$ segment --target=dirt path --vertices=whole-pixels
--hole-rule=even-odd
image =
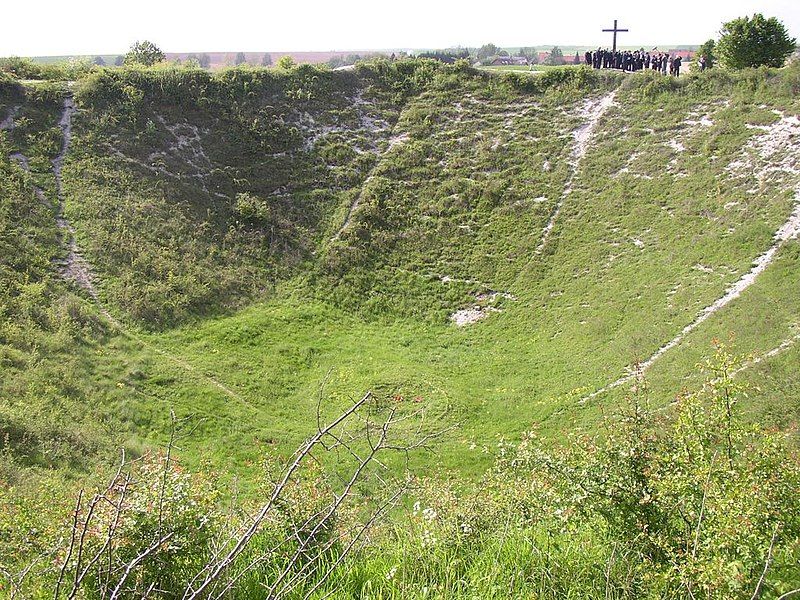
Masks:
[[[63,110],[59,125],[63,138],[62,146],[57,156],[52,160],[52,164],[57,197],[56,220],[64,246],[65,254],[63,258],[54,260],[62,277],[73,282],[87,293],[97,303],[104,315],[115,324],[120,325],[98,301],[98,293],[94,282],[95,278],[90,267],[79,251],[76,240],[74,229],[65,216],[65,203],[63,191],[63,180],[62,173],[64,160],[69,150],[72,137],[72,117],[76,110],[72,97],[67,97],[64,101]]]
[[[349,207],[344,220],[330,240],[332,242],[339,240],[342,234],[350,225],[354,214],[361,202],[365,189],[369,182],[374,178],[371,174],[363,181],[360,191]],[[410,139],[407,133],[396,134],[389,138],[387,147],[385,151],[379,155],[377,166],[384,157],[389,154],[392,150],[405,144]]]
[[[800,132],[800,119],[775,111],[781,119],[769,126],[750,126],[751,129],[760,129],[763,133],[751,139],[743,148],[743,157],[729,165],[726,170],[732,176],[753,177],[760,182],[777,177],[795,176],[800,175],[796,165],[800,157],[800,150],[795,141]],[[680,344],[686,336],[720,310],[742,295],[773,262],[778,251],[790,240],[800,238],[800,185],[794,184],[794,202],[791,214],[773,236],[773,244],[762,254],[755,259],[750,270],[725,291],[723,296],[702,310],[695,320],[688,324],[671,340],[661,347],[638,367],[639,372],[644,372],[663,355]],[[583,398],[582,403],[633,380],[638,372],[629,366],[627,374]],[[780,179],[784,184],[786,179]]]
[[[156,346],[124,327],[122,323],[112,315],[100,300],[95,283],[97,279],[90,266],[80,253],[77,245],[74,229],[65,215],[65,202],[63,191],[62,168],[72,140],[72,118],[77,109],[72,98],[68,96],[65,100],[59,125],[63,136],[62,146],[58,154],[52,161],[53,173],[55,178],[57,198],[56,222],[60,231],[66,253],[64,258],[54,260],[59,272],[64,279],[74,282],[90,296],[100,312],[120,334],[138,343],[173,363],[183,370],[191,374],[194,378],[203,380],[250,409],[255,410],[243,397],[213,377],[204,373],[184,360]],[[25,169],[28,164],[28,158],[20,154],[12,155]],[[45,199],[43,190],[35,188],[38,197]]]
[[[771,350],[753,358],[746,362],[732,373],[732,376],[740,373],[759,364],[764,361],[779,355],[793,346],[800,341],[800,333],[785,340],[780,344]]]
[[[566,181],[564,190],[556,204],[542,232],[541,240],[535,251],[536,256],[541,254],[545,247],[562,209],[564,203],[573,190],[573,182],[579,171],[581,161],[588,150],[593,139],[598,123],[608,110],[614,104],[616,93],[612,91],[598,99],[587,101],[580,111],[586,122],[572,132],[575,142],[569,161],[571,169]]]
[[[678,335],[660,348],[646,360],[639,365],[638,372],[644,372],[668,351],[680,344],[686,336],[717,312],[739,297],[744,291],[755,283],[759,275],[764,272],[774,260],[776,254],[784,244],[790,240],[800,238],[800,190],[798,190],[793,211],[787,220],[775,233],[773,245],[755,260],[751,269],[730,287],[725,294],[703,310],[696,319],[684,327]],[[637,371],[632,369],[629,373],[583,398],[581,402],[587,401],[631,381],[636,377]]]

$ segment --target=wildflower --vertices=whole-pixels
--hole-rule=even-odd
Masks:
[[[398,567],[397,565],[394,565],[386,574],[385,576],[387,580],[392,580],[394,577],[397,571]]]

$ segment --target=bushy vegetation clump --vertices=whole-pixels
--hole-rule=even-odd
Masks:
[[[236,598],[255,598],[293,572],[281,594],[289,597],[382,598],[469,597],[500,598],[774,598],[800,587],[800,502],[795,491],[800,483],[800,463],[779,434],[742,423],[737,404],[746,390],[733,376],[740,364],[722,345],[704,366],[707,381],[699,391],[678,395],[672,415],[648,409],[646,381],[639,381],[626,411],[608,418],[607,429],[591,436],[576,436],[554,448],[531,433],[519,444],[500,443],[496,465],[475,490],[465,492],[436,480],[421,481],[389,522],[371,523],[368,543],[353,546],[352,531],[364,535],[358,520],[372,513],[367,498],[332,517],[327,505],[335,483],[314,467],[284,489],[276,511],[236,555],[222,584]],[[215,476],[186,474],[168,455],[145,457],[93,499],[79,499],[73,517],[63,514],[63,533],[51,509],[40,515],[25,512],[24,492],[0,488],[2,545],[14,549],[2,565],[6,573],[16,573],[27,561],[39,559],[22,590],[33,592],[59,586],[65,596],[77,579],[86,597],[107,597],[112,589],[139,594],[157,586],[163,597],[180,597],[185,589],[197,589],[207,567],[257,510],[253,507],[221,504]],[[29,527],[38,530],[37,538],[21,545]],[[291,566],[302,548],[306,558]]]
[[[716,49],[723,65],[735,69],[765,66],[770,67],[783,67],[787,58],[796,50],[796,40],[790,37],[786,28],[776,17],[767,18],[758,12],[751,17],[738,18],[724,24]]]

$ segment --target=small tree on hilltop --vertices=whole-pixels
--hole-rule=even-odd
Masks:
[[[235,59],[235,65],[240,65],[246,63],[246,57],[244,53],[242,52],[237,52]]]
[[[125,56],[124,60],[124,64],[129,65],[135,64],[147,66],[151,66],[160,62],[166,60],[166,56],[162,50],[152,42],[146,41],[138,41],[134,43],[129,51]]]
[[[271,54],[267,53],[265,53],[262,58],[261,65],[264,66],[271,66],[272,64],[272,59]]]
[[[106,66],[106,63],[102,56],[95,56],[93,60],[93,64],[100,66]]]
[[[573,64],[575,65],[579,65],[581,64],[581,60],[580,56],[578,52],[577,51],[573,60]]]
[[[210,68],[211,63],[211,59],[209,55],[206,53],[202,53],[199,57],[199,63],[201,67],[206,69]]]
[[[120,65],[121,67],[124,63],[125,57],[124,55],[119,55],[115,58],[114,63],[114,65],[119,67]]]
[[[294,59],[289,55],[284,55],[278,59],[277,64],[278,67],[284,70],[290,70],[296,66]]]
[[[478,60],[482,63],[486,63],[490,61],[492,57],[496,56],[500,49],[495,45],[490,43],[482,46],[478,49],[476,55]]]
[[[551,51],[546,59],[545,63],[552,66],[561,65],[565,64],[565,61],[562,50],[556,45]]]
[[[716,47],[721,63],[729,68],[738,69],[761,66],[782,67],[787,59],[795,49],[796,39],[790,38],[784,25],[775,17],[767,19],[760,12],[751,18],[745,17],[735,19],[723,25],[719,42]]]

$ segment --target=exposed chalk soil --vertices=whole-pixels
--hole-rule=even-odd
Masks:
[[[799,175],[800,153],[800,119],[776,111],[780,119],[772,125],[752,127],[762,132],[747,143],[743,149],[743,156],[730,164],[727,169],[732,176],[775,179],[774,183],[786,183],[786,178]],[[581,399],[587,401],[633,380],[638,372],[644,372],[667,352],[680,344],[686,336],[720,310],[741,296],[773,262],[777,253],[788,241],[800,238],[800,183],[794,178],[793,184],[795,193],[793,208],[787,219],[774,234],[772,245],[754,260],[751,269],[727,289],[724,295],[702,310],[699,315],[672,339],[662,346],[636,369],[629,367],[627,374]]]

